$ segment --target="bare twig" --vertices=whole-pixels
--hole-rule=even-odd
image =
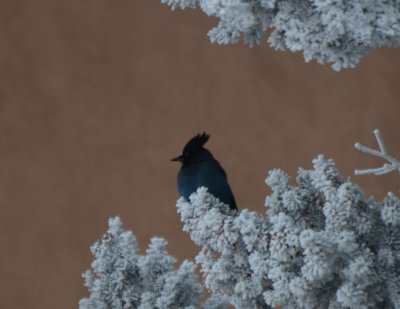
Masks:
[[[387,151],[382,137],[379,130],[375,128],[374,134],[378,144],[380,150],[375,150],[357,143],[355,144],[355,148],[358,150],[371,155],[382,158],[387,161],[389,161],[382,166],[383,167],[367,169],[360,170],[356,170],[353,172],[357,175],[365,175],[370,174],[377,175],[381,175],[397,170],[400,172],[400,162],[390,155]]]

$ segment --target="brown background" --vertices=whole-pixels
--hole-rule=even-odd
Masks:
[[[175,179],[178,166],[168,160],[180,152],[187,139],[199,131],[207,130],[212,136],[208,146],[227,170],[239,207],[262,211],[267,188],[263,180],[271,168],[282,168],[294,177],[298,167],[311,168],[311,160],[319,153],[334,158],[342,174],[350,176],[369,193],[381,199],[388,190],[399,192],[399,175],[395,173],[380,177],[353,175],[353,169],[379,166],[383,162],[354,150],[353,145],[356,141],[375,147],[372,129],[380,128],[393,155],[400,156],[399,134],[400,54],[397,49],[384,49],[372,52],[356,69],[335,72],[328,66],[304,63],[301,54],[275,52],[265,43],[258,47],[211,45],[205,33],[218,21],[194,10],[172,12],[157,0],[72,0],[68,1],[46,0],[26,1],[0,1],[0,208],[0,308],[76,308],[80,298],[88,295],[81,276],[93,260],[88,247],[105,232],[107,218],[120,214],[126,228],[136,232],[143,249],[151,236],[162,236],[170,241],[169,251],[180,260],[193,257],[197,250],[183,231],[175,210],[177,197]]]

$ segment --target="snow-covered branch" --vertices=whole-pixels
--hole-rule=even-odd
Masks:
[[[374,156],[379,157],[385,160],[390,163],[385,163],[382,167],[369,169],[357,170],[354,171],[356,175],[364,175],[368,174],[381,175],[397,170],[400,172],[400,162],[390,155],[386,149],[384,142],[379,130],[377,128],[374,133],[376,139],[379,147],[379,151],[369,148],[358,143],[355,144],[355,148],[363,152]]]
[[[269,29],[273,29],[268,40],[270,45],[279,50],[289,49],[294,52],[302,51],[306,61],[316,60],[320,63],[333,63],[332,67],[336,70],[354,67],[365,56],[374,49],[385,46],[400,46],[400,0],[383,1],[379,0],[356,0],[352,1],[338,0],[283,0],[279,1],[275,0],[160,0],[173,8],[201,8],[205,14],[219,18],[219,25],[208,32],[211,42],[221,44],[235,44],[239,42],[241,35],[248,45],[259,44]]]
[[[273,192],[266,200],[267,212],[264,216],[244,209],[236,213],[231,211],[208,193],[205,188],[201,188],[190,197],[190,202],[180,198],[177,205],[185,231],[189,232],[191,238],[201,249],[196,259],[203,273],[205,286],[215,294],[221,294],[228,297],[235,308],[272,308],[279,305],[284,309],[373,308],[392,309],[400,306],[400,218],[400,200],[391,192],[381,204],[364,196],[364,192],[352,182],[339,174],[332,160],[326,160],[321,156],[314,160],[313,170],[299,170],[296,186],[289,185],[289,176],[279,170],[270,171],[267,181]]]
[[[234,211],[207,192],[207,188],[200,188],[187,200],[180,198],[176,204],[184,229],[200,249],[195,261],[200,267],[203,277],[203,284],[197,284],[193,262],[184,261],[178,269],[173,268],[175,260],[167,254],[164,239],[153,238],[145,255],[138,254],[136,240],[131,232],[124,231],[118,218],[110,220],[108,233],[91,248],[95,258],[92,264],[92,270],[83,274],[91,296],[80,301],[80,309],[108,308],[113,309],[223,309],[228,307],[229,303],[238,309],[265,309],[279,306],[284,309],[364,309],[369,308],[392,309],[400,308],[400,199],[391,193],[380,203],[366,196],[358,186],[339,174],[333,161],[320,156],[313,161],[313,168],[309,170],[299,169],[295,184],[290,184],[289,176],[280,170],[272,170],[265,181],[272,189],[271,195],[266,198],[266,214],[261,214],[244,209]],[[212,296],[205,304],[200,302],[203,286],[209,290]],[[377,138],[381,153],[385,152],[383,141]]]
[[[199,188],[196,193],[192,194],[189,202],[182,198],[178,200],[177,206],[181,219],[184,224],[184,231],[188,232],[192,240],[202,248],[195,261],[201,266],[201,270],[204,276],[204,285],[213,293],[229,297],[232,305],[239,309],[258,308],[269,308],[263,297],[263,293],[271,285],[267,277],[268,269],[266,263],[269,257],[268,246],[269,242],[268,223],[262,215],[244,209],[238,214],[209,194],[206,188]]]
[[[95,258],[92,264],[92,271],[84,272],[85,284],[91,293],[89,298],[82,299],[79,304],[80,309],[131,309],[136,308],[140,309],[169,308],[194,309],[198,307],[203,289],[196,279],[195,267],[192,262],[184,261],[176,271],[173,266],[176,260],[166,253],[166,241],[160,238],[152,238],[150,245],[146,251],[146,255],[139,255],[136,239],[132,232],[123,230],[121,220],[117,217],[109,220],[109,230],[103,237],[90,248]],[[202,309],[224,309],[229,305],[225,299],[218,297],[212,297],[201,306]]]

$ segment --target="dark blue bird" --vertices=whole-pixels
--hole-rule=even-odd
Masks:
[[[224,203],[229,205],[232,210],[237,210],[236,202],[233,195],[227,180],[227,176],[224,170],[219,163],[208,150],[203,147],[210,137],[208,134],[204,133],[195,136],[187,142],[181,154],[170,161],[178,161],[182,163],[177,179],[178,191],[181,196],[188,200],[190,195],[195,192],[198,188],[203,186],[207,188],[210,193]]]

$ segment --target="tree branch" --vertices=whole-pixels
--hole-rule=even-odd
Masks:
[[[379,157],[389,162],[390,163],[385,163],[382,167],[376,168],[366,169],[360,170],[356,170],[353,172],[357,175],[366,175],[370,174],[377,175],[381,175],[397,170],[400,172],[400,162],[389,154],[386,149],[384,142],[379,130],[375,128],[374,134],[378,144],[380,150],[375,150],[357,143],[355,144],[355,148],[360,151],[374,156]]]

